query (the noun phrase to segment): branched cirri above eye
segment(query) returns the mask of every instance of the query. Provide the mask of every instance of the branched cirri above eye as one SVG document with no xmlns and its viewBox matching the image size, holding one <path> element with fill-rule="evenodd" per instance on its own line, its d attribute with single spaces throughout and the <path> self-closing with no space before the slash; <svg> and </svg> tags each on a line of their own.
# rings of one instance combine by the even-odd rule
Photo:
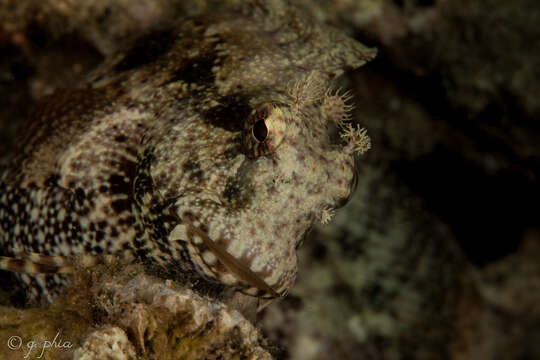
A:
<svg viewBox="0 0 540 360">
<path fill-rule="evenodd" d="M 279 145 L 283 139 L 286 126 L 286 121 L 284 113 L 279 106 L 272 104 L 265 104 L 253 110 L 246 121 L 243 136 L 243 140 L 248 156 L 253 157 L 257 157 L 267 155 L 273 152 Z"/>
</svg>

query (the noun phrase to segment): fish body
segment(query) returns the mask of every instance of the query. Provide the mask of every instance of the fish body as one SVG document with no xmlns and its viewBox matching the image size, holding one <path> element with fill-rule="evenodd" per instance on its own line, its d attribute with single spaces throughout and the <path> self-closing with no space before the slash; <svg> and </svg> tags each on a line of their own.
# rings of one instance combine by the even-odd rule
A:
<svg viewBox="0 0 540 360">
<path fill-rule="evenodd" d="M 66 280 L 74 261 L 114 256 L 141 261 L 156 267 L 195 273 L 203 278 L 252 295 L 271 298 L 286 294 L 297 274 L 296 248 L 315 221 L 327 222 L 334 209 L 343 205 L 351 194 L 355 179 L 355 155 L 369 149 L 369 137 L 349 124 L 347 98 L 332 89 L 334 79 L 346 69 L 355 69 L 374 57 L 375 51 L 326 26 L 317 25 L 281 1 L 253 2 L 228 13 L 204 15 L 184 19 L 175 25 L 146 34 L 127 51 L 108 59 L 83 88 L 58 90 L 35 109 L 31 126 L 19 143 L 20 148 L 0 182 L 0 241 L 2 252 L 0 268 L 16 271 L 21 284 L 27 288 L 30 299 L 51 300 Z"/>
</svg>

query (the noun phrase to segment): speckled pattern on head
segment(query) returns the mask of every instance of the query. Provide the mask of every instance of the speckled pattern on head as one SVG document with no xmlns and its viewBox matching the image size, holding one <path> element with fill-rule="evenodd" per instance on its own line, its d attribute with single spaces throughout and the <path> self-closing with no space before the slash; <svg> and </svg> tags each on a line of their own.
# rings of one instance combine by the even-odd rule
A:
<svg viewBox="0 0 540 360">
<path fill-rule="evenodd" d="M 297 272 L 296 249 L 314 221 L 328 222 L 335 208 L 342 206 L 349 197 L 355 182 L 355 155 L 370 148 L 366 132 L 347 123 L 347 97 L 332 90 L 332 81 L 346 69 L 355 69 L 374 57 L 376 53 L 328 26 L 317 25 L 281 1 L 253 1 L 230 13 L 208 15 L 180 20 L 177 26 L 149 33 L 134 43 L 132 49 L 107 61 L 84 89 L 58 91 L 39 107 L 12 167 L 2 177 L 0 200 L 0 220 L 3 257 L 0 262 L 2 268 L 20 272 L 18 276 L 29 288 L 30 297 L 51 299 L 66 275 L 34 273 L 64 271 L 76 255 L 95 256 L 114 254 L 129 259 L 138 259 L 162 268 L 178 267 L 253 295 L 269 297 L 284 295 L 293 284 Z"/>
</svg>

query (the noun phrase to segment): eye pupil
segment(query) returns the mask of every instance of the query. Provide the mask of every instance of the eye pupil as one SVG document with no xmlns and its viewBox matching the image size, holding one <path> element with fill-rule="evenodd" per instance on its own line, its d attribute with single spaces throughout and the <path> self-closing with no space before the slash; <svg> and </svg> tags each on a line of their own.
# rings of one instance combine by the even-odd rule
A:
<svg viewBox="0 0 540 360">
<path fill-rule="evenodd" d="M 253 129 L 253 135 L 257 141 L 262 142 L 265 140 L 268 134 L 268 130 L 267 128 L 264 120 L 259 120 L 254 124 Z"/>
</svg>

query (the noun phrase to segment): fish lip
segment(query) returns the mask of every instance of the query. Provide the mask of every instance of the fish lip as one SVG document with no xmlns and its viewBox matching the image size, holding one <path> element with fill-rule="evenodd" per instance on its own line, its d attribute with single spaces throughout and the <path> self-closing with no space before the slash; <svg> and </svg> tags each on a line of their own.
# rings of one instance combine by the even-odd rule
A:
<svg viewBox="0 0 540 360">
<path fill-rule="evenodd" d="M 194 244 L 199 256 L 202 257 L 202 253 L 197 245 L 194 241 L 194 234 L 198 235 L 204 245 L 227 269 L 239 282 L 243 282 L 259 290 L 273 298 L 277 298 L 283 296 L 265 282 L 265 280 L 253 271 L 248 266 L 228 252 L 228 251 L 210 237 L 203 224 L 192 214 L 188 213 L 183 215 L 183 222 L 185 223 L 187 230 L 187 235 L 191 243 Z M 200 223 L 199 227 L 194 225 L 196 221 Z"/>
</svg>

